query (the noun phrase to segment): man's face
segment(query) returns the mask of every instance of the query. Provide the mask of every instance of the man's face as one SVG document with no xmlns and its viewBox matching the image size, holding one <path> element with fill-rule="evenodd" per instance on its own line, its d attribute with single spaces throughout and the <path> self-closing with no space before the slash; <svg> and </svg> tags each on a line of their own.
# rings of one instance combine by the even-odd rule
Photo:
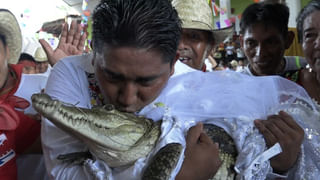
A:
<svg viewBox="0 0 320 180">
<path fill-rule="evenodd" d="M 304 20 L 302 36 L 303 38 L 302 48 L 303 47 L 304 54 L 308 63 L 312 69 L 312 70 L 316 72 L 317 76 L 317 80 L 320 82 L 320 31 L 320 21 L 319 23 L 318 19 L 320 16 L 320 11 L 316 11 L 311 14 Z"/>
<path fill-rule="evenodd" d="M 281 71 L 284 66 L 284 62 L 283 58 L 285 50 L 289 47 L 290 43 L 288 43 L 287 38 L 282 35 L 278 29 L 272 26 L 268 26 L 268 27 L 261 23 L 257 23 L 251 27 L 246 29 L 244 33 L 241 37 L 241 44 L 243 48 L 245 55 L 246 55 L 250 65 L 250 70 L 254 73 L 252 74 L 260 76 L 267 75 L 275 75 Z"/>
<path fill-rule="evenodd" d="M 39 73 L 43 73 L 47 71 L 48 65 L 48 61 L 44 62 L 37 62 L 36 65 L 36 72 Z"/>
<path fill-rule="evenodd" d="M 36 72 L 36 63 L 28 60 L 21 60 L 17 63 L 20 64 L 22 64 L 24 66 L 23 69 L 23 73 L 26 74 L 35 74 Z"/>
<path fill-rule="evenodd" d="M 178 50 L 178 54 L 179 52 L 180 56 L 179 60 L 191 67 L 195 69 L 201 70 L 203 67 L 204 61 L 207 57 L 212 48 L 212 46 L 209 41 L 209 36 L 208 32 L 200 30 L 188 29 L 183 29 L 182 36 L 179 45 Z"/>
<path fill-rule="evenodd" d="M 170 76 L 173 72 L 173 64 L 171 68 L 169 62 L 165 63 L 162 59 L 162 55 L 156 51 L 150 50 L 140 49 L 125 47 L 121 47 L 119 48 L 113 48 L 104 51 L 104 54 L 97 54 L 94 60 L 94 65 L 96 77 L 101 91 L 107 103 L 113 104 L 118 110 L 129 112 L 135 112 L 140 110 L 145 106 L 152 102 L 160 93 L 165 86 Z"/>
</svg>

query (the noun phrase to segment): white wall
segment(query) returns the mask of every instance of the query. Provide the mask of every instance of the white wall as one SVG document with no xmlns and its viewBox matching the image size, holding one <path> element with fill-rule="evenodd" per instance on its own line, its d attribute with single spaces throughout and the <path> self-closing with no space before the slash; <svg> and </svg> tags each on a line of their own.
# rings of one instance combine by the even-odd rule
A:
<svg viewBox="0 0 320 180">
<path fill-rule="evenodd" d="M 60 18 L 64 18 L 67 14 L 81 14 L 73 8 L 69 6 L 61 0 L 8 0 L 1 3 L 1 8 L 5 8 L 8 9 L 15 14 L 16 17 L 20 24 L 21 29 L 24 36 L 28 36 L 33 35 L 36 31 L 40 30 L 41 27 L 44 22 L 55 20 Z"/>
<path fill-rule="evenodd" d="M 288 0 L 286 1 L 288 8 L 289 6 L 290 12 L 289 23 L 289 27 L 294 27 L 295 29 L 296 25 L 296 19 L 300 10 L 301 10 L 301 0 Z"/>
</svg>

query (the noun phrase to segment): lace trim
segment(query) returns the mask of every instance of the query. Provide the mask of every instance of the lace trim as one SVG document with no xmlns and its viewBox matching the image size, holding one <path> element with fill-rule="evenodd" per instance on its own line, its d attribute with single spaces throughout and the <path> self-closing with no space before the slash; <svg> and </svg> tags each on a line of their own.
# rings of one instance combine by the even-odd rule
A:
<svg viewBox="0 0 320 180">
<path fill-rule="evenodd" d="M 319 111 L 320 111 L 320 101 L 319 103 L 316 99 L 312 98 L 312 99 L 316 106 Z"/>
</svg>

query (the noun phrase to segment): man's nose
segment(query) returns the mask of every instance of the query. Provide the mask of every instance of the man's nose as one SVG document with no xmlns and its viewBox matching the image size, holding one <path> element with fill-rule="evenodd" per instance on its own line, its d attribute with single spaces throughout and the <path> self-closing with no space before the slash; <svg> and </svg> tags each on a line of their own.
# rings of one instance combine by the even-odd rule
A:
<svg viewBox="0 0 320 180">
<path fill-rule="evenodd" d="M 184 38 L 182 38 L 179 43 L 178 48 L 179 51 L 181 51 L 189 49 L 188 41 Z"/>
<path fill-rule="evenodd" d="M 266 53 L 267 49 L 263 46 L 265 45 L 260 44 L 255 48 L 256 52 L 256 56 L 258 57 L 262 56 Z"/>
<path fill-rule="evenodd" d="M 314 46 L 316 49 L 320 49 L 320 35 L 318 35 L 314 42 Z"/>
<path fill-rule="evenodd" d="M 118 98 L 118 100 L 121 104 L 123 106 L 129 106 L 135 103 L 136 102 L 138 90 L 137 92 L 137 86 L 132 82 L 125 82 L 121 87 Z"/>
</svg>

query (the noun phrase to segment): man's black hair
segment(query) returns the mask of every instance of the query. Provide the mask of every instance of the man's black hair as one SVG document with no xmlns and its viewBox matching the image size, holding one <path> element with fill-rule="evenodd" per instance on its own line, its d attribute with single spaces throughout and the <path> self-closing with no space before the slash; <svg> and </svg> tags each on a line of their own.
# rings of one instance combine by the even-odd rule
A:
<svg viewBox="0 0 320 180">
<path fill-rule="evenodd" d="M 97 6 L 93 14 L 93 51 L 95 52 L 102 53 L 103 46 L 116 48 L 119 47 L 129 47 L 146 49 L 151 50 L 155 50 L 162 54 L 164 61 L 172 64 L 175 57 L 181 34 L 181 22 L 176 11 L 172 6 L 170 0 L 102 0 Z"/>
<path fill-rule="evenodd" d="M 312 0 L 301 10 L 298 16 L 296 22 L 297 20 L 297 25 L 298 39 L 300 43 L 302 42 L 303 38 L 303 26 L 305 18 L 309 16 L 311 14 L 316 11 L 320 11 L 320 1 L 318 0 Z"/>
<path fill-rule="evenodd" d="M 279 30 L 280 33 L 285 37 L 287 36 L 288 32 L 289 9 L 285 4 L 278 3 L 262 2 L 260 3 L 255 3 L 248 6 L 244 11 L 241 18 L 240 26 L 241 34 L 244 34 L 247 29 L 252 27 L 254 25 L 259 23 L 264 24 L 266 28 L 271 26 Z"/>
<path fill-rule="evenodd" d="M 25 60 L 33 62 L 36 62 L 34 58 L 32 58 L 34 57 L 27 53 L 21 53 L 19 58 L 19 62 Z"/>
</svg>

